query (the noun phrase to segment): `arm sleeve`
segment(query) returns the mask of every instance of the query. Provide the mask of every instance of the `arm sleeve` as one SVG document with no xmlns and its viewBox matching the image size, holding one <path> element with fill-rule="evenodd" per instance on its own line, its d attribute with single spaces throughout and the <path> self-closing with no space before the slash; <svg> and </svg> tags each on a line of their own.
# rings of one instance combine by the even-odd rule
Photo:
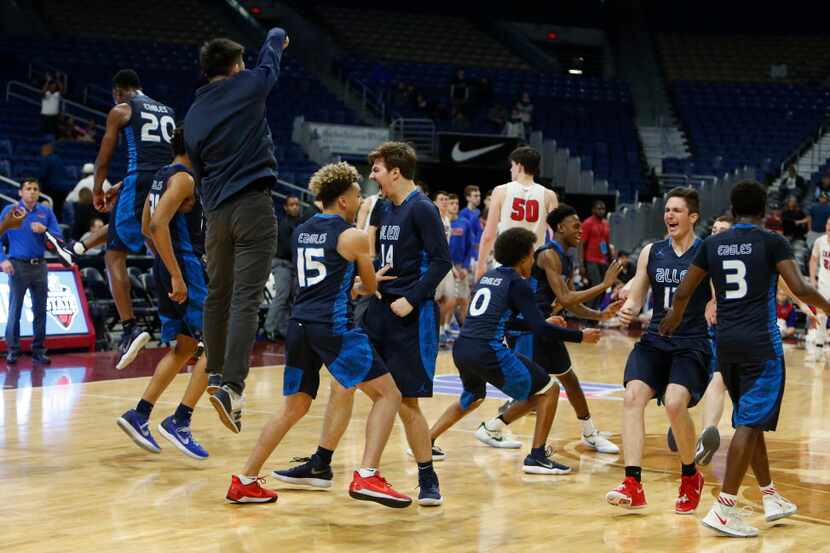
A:
<svg viewBox="0 0 830 553">
<path fill-rule="evenodd" d="M 257 60 L 257 64 L 254 70 L 258 77 L 262 79 L 264 96 L 267 96 L 277 81 L 279 76 L 281 59 L 283 51 L 283 45 L 286 33 L 282 28 L 277 27 L 270 30 L 260 51 Z"/>
<path fill-rule="evenodd" d="M 463 233 L 462 236 L 456 236 L 454 231 L 457 226 L 452 229 L 449 242 L 449 247 L 452 264 L 455 266 L 463 266 L 465 261 L 466 249 L 466 237 Z"/>
<path fill-rule="evenodd" d="M 709 270 L 709 266 L 707 252 L 711 244 L 708 237 L 703 243 L 699 249 L 692 263 L 694 265 L 708 272 Z"/>
<path fill-rule="evenodd" d="M 448 244 L 441 219 L 437 208 L 430 202 L 420 201 L 415 207 L 414 219 L 416 229 L 419 234 L 430 261 L 426 270 L 412 289 L 405 297 L 412 307 L 419 305 L 421 301 L 433 296 L 438 285 L 452 267 Z"/>
<path fill-rule="evenodd" d="M 0 238 L 0 262 L 7 260 L 6 247 L 9 246 L 9 242 L 8 231 Z M 8 213 L 14 206 L 14 204 L 8 204 L 0 213 L 0 220 L 4 219 Z"/>
<path fill-rule="evenodd" d="M 538 336 L 548 339 L 558 339 L 570 342 L 582 342 L 582 332 L 548 324 L 536 305 L 533 297 L 533 293 L 526 281 L 517 279 L 511 283 L 509 292 L 509 300 L 514 309 L 521 313 L 529 330 Z"/>
<path fill-rule="evenodd" d="M 772 265 L 775 266 L 781 261 L 792 259 L 794 259 L 794 255 L 790 245 L 782 235 L 768 233 L 767 245 L 768 253 Z"/>
</svg>

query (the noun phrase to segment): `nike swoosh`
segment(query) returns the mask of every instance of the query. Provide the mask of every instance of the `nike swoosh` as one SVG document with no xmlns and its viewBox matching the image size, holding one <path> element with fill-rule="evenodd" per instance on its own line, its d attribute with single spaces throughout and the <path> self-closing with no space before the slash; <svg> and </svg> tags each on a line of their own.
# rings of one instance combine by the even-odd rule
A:
<svg viewBox="0 0 830 553">
<path fill-rule="evenodd" d="M 503 146 L 504 143 L 489 146 L 467 151 L 462 151 L 460 147 L 460 142 L 457 142 L 452 150 L 451 155 L 452 160 L 458 163 L 461 163 L 482 155 L 488 152 L 493 151 Z"/>
<path fill-rule="evenodd" d="M 716 517 L 722 525 L 727 525 L 728 521 L 727 519 L 724 519 L 720 517 L 717 513 L 715 513 Z"/>
<path fill-rule="evenodd" d="M 312 474 L 321 474 L 326 472 L 326 470 L 324 469 L 312 468 L 311 471 Z"/>
</svg>

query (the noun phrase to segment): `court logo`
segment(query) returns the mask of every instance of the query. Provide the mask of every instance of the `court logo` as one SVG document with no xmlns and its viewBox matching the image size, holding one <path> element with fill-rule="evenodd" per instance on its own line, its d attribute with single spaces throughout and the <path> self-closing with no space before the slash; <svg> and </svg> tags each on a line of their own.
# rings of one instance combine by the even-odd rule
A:
<svg viewBox="0 0 830 553">
<path fill-rule="evenodd" d="M 47 312 L 54 319 L 65 329 L 69 329 L 80 310 L 78 302 L 71 289 L 67 286 L 61 283 L 59 278 L 53 275 L 49 275 L 48 287 Z"/>
</svg>

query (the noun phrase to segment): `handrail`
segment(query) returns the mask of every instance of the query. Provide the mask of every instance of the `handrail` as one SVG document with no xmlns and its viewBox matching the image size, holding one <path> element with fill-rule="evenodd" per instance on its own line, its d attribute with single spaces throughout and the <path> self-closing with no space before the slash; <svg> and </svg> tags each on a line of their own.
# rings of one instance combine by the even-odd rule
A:
<svg viewBox="0 0 830 553">
<path fill-rule="evenodd" d="M 288 195 L 277 192 L 272 190 L 271 193 L 272 196 L 280 199 L 284 200 L 288 198 Z M 301 200 L 299 200 L 300 205 L 303 207 L 310 207 L 313 205 Z"/>
<path fill-rule="evenodd" d="M 6 100 L 12 97 L 25 101 L 34 105 L 40 105 L 40 100 L 35 100 L 18 92 L 14 92 L 14 88 L 17 88 L 36 93 L 40 99 L 41 90 L 19 81 L 11 81 L 7 83 L 6 92 Z M 61 101 L 62 107 L 61 111 L 64 112 L 67 106 L 86 112 L 94 116 L 100 117 L 105 122 L 107 115 L 103 112 L 88 107 L 76 102 L 70 100 L 62 99 Z"/>
<path fill-rule="evenodd" d="M 13 204 L 17 203 L 18 200 L 4 194 L 0 193 L 0 199 L 1 199 Z"/>
<path fill-rule="evenodd" d="M 107 89 L 104 87 L 94 84 L 88 84 L 84 87 L 83 96 L 83 103 L 89 105 L 91 100 L 106 106 L 109 107 L 112 101 L 112 91 Z"/>
<path fill-rule="evenodd" d="M 277 183 L 282 186 L 286 187 L 292 190 L 294 190 L 303 195 L 308 196 L 313 198 L 313 194 L 306 188 L 301 187 L 287 181 L 281 179 L 277 179 Z"/>
<path fill-rule="evenodd" d="M 349 76 L 344 79 L 345 92 L 347 96 L 350 92 L 350 88 L 354 86 L 361 95 L 362 103 L 362 108 L 365 112 L 367 106 L 370 108 L 385 121 L 386 119 L 386 103 L 383 98 L 383 94 L 372 89 L 365 83 L 355 77 Z"/>
<path fill-rule="evenodd" d="M 0 175 L 0 182 L 4 182 L 15 187 L 19 189 L 22 185 L 20 183 L 12 179 L 2 175 Z M 40 196 L 48 200 L 52 208 L 54 206 L 54 202 L 52 197 L 42 192 L 41 191 Z M 18 200 L 13 200 L 11 201 L 15 202 Z"/>
<path fill-rule="evenodd" d="M 49 73 L 53 73 L 62 87 L 64 91 L 67 89 L 68 83 L 68 77 L 67 73 L 54 66 L 43 62 L 34 61 L 29 64 L 28 71 L 28 79 L 32 80 L 33 75 L 44 76 Z M 46 70 L 40 70 L 38 66 L 42 67 Z"/>
</svg>

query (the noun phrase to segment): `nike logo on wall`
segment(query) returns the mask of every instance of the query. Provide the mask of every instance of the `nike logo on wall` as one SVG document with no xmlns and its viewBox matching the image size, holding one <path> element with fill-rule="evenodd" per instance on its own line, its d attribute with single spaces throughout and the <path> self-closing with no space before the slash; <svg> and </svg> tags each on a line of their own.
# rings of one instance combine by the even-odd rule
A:
<svg viewBox="0 0 830 553">
<path fill-rule="evenodd" d="M 472 150 L 462 151 L 460 147 L 460 142 L 457 142 L 452 150 L 451 155 L 452 160 L 458 163 L 461 163 L 495 150 L 503 146 L 504 143 L 489 146 Z"/>
</svg>

